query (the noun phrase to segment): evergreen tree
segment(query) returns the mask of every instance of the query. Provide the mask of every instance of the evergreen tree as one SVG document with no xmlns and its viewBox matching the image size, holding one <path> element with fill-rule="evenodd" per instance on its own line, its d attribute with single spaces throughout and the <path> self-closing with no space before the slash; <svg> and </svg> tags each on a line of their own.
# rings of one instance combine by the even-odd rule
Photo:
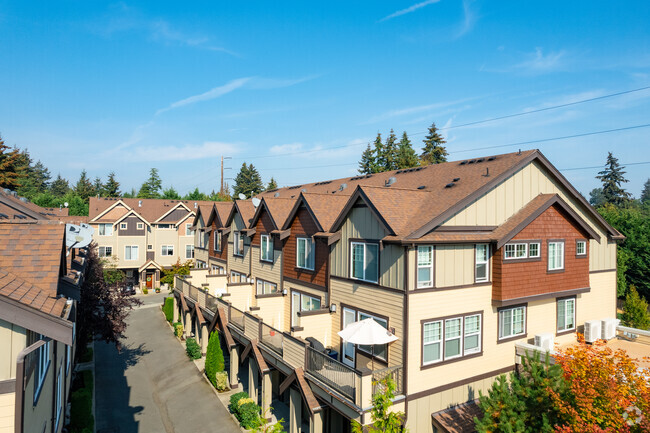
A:
<svg viewBox="0 0 650 433">
<path fill-rule="evenodd" d="M 626 167 L 621 167 L 618 162 L 618 159 L 614 157 L 612 153 L 608 152 L 607 162 L 604 170 L 599 172 L 599 175 L 595 177 L 602 181 L 603 187 L 602 189 L 605 202 L 618 206 L 622 205 L 628 202 L 630 195 L 621 186 L 622 183 L 627 183 L 628 181 L 624 176 L 625 172 L 622 170 Z"/>
<path fill-rule="evenodd" d="M 164 190 L 163 191 L 161 198 L 169 200 L 180 200 L 181 198 L 180 194 L 175 190 L 173 186 L 170 186 L 170 187 Z"/>
<path fill-rule="evenodd" d="M 272 176 L 266 188 L 267 191 L 277 189 L 278 187 L 277 183 L 273 177 Z"/>
<path fill-rule="evenodd" d="M 123 198 L 135 198 L 137 194 L 135 188 L 132 188 L 130 192 L 127 192 L 122 195 Z"/>
<path fill-rule="evenodd" d="M 437 164 L 447 161 L 448 152 L 444 146 L 442 146 L 447 142 L 439 133 L 435 123 L 432 123 L 431 127 L 428 128 L 428 134 L 423 141 L 424 145 L 420 157 L 423 165 Z"/>
<path fill-rule="evenodd" d="M 18 194 L 31 200 L 38 195 L 48 191 L 51 177 L 49 170 L 39 161 L 34 164 L 26 150 L 20 154 L 22 155 L 21 170 L 25 176 L 21 182 L 21 186 L 17 190 Z"/>
<path fill-rule="evenodd" d="M 138 198 L 159 198 L 162 187 L 162 181 L 160 177 L 156 168 L 151 168 L 149 178 L 142 185 L 137 195 Z"/>
<path fill-rule="evenodd" d="M 217 386 L 216 373 L 224 371 L 225 365 L 224 355 L 222 351 L 218 332 L 215 330 L 210 335 L 207 347 L 205 363 L 205 372 L 207 377 L 216 389 Z"/>
<path fill-rule="evenodd" d="M 0 187 L 15 190 L 21 185 L 21 180 L 24 175 L 20 171 L 20 154 L 17 149 L 9 150 L 9 147 L 5 145 L 1 136 L 0 139 Z"/>
<path fill-rule="evenodd" d="M 111 171 L 108 176 L 106 184 L 104 186 L 104 195 L 107 197 L 120 197 L 121 193 L 119 188 L 120 184 L 116 179 L 115 172 Z"/>
<path fill-rule="evenodd" d="M 249 198 L 263 191 L 264 187 L 259 173 L 255 167 L 251 164 L 248 165 L 244 162 L 240 170 L 235 179 L 234 193 L 233 198 L 238 199 L 239 194 L 243 194 L 248 198 Z"/>
<path fill-rule="evenodd" d="M 384 151 L 385 157 L 385 163 L 383 171 L 389 171 L 397 169 L 398 153 L 397 137 L 396 136 L 393 129 L 391 129 L 389 135 L 386 140 Z"/>
<path fill-rule="evenodd" d="M 378 133 L 376 138 L 374 142 L 374 147 L 373 151 L 374 157 L 374 166 L 373 173 L 376 173 L 384 171 L 383 167 L 385 167 L 386 160 L 384 144 L 382 143 L 381 134 L 382 133 Z"/>
<path fill-rule="evenodd" d="M 87 172 L 84 170 L 82 170 L 80 177 L 76 184 L 74 188 L 74 193 L 87 203 L 88 203 L 89 197 L 93 195 L 94 189 L 93 185 L 87 176 Z"/>
<path fill-rule="evenodd" d="M 67 179 L 61 177 L 60 172 L 56 178 L 51 184 L 50 189 L 50 193 L 55 197 L 61 197 L 68 193 L 70 189 Z"/>
<path fill-rule="evenodd" d="M 405 131 L 404 131 L 398 147 L 397 154 L 397 164 L 396 169 L 402 169 L 407 168 L 414 167 L 419 165 L 419 161 L 416 153 L 412 146 L 412 144 Z"/>
<path fill-rule="evenodd" d="M 230 196 L 222 194 L 221 192 L 215 192 L 213 189 L 211 193 L 208 197 L 208 200 L 213 201 L 231 201 L 232 199 Z"/>
<path fill-rule="evenodd" d="M 648 313 L 648 302 L 639 296 L 638 292 L 634 286 L 630 286 L 630 289 L 626 297 L 623 309 L 622 321 L 626 326 L 639 329 L 646 330 L 650 329 L 650 313 Z"/>
<path fill-rule="evenodd" d="M 366 149 L 362 154 L 361 161 L 360 159 L 358 172 L 361 174 L 370 174 L 375 173 L 376 165 L 376 160 L 374 151 L 369 142 Z"/>
<path fill-rule="evenodd" d="M 99 195 L 100 197 L 104 195 L 104 186 L 102 182 L 100 177 L 96 177 L 93 183 L 93 190 L 94 194 L 92 195 Z"/>
<path fill-rule="evenodd" d="M 595 188 L 590 192 L 590 196 L 589 201 L 592 206 L 597 207 L 604 205 L 606 202 L 604 197 L 602 188 Z"/>
<path fill-rule="evenodd" d="M 644 204 L 650 204 L 650 179 L 648 179 L 644 184 L 644 185 L 640 198 L 641 203 Z"/>
<path fill-rule="evenodd" d="M 199 191 L 198 187 L 196 187 L 195 190 L 187 194 L 183 197 L 183 200 L 192 200 L 205 201 L 207 200 L 207 196 L 203 193 Z"/>
</svg>

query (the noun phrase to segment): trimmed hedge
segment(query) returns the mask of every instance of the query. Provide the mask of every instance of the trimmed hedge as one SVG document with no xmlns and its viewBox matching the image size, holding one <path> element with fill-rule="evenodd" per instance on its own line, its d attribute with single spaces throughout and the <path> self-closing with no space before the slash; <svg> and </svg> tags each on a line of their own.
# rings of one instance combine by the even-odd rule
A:
<svg viewBox="0 0 650 433">
<path fill-rule="evenodd" d="M 234 414 L 236 412 L 238 405 L 239 400 L 246 398 L 250 398 L 247 392 L 244 391 L 233 394 L 230 398 L 230 400 L 228 408 L 230 412 Z"/>
<path fill-rule="evenodd" d="M 166 320 L 170 323 L 172 323 L 173 317 L 173 297 L 166 297 L 165 300 L 163 307 L 163 313 L 165 314 Z"/>
<path fill-rule="evenodd" d="M 251 429 L 256 428 L 262 425 L 262 421 L 260 417 L 260 407 L 250 399 L 247 392 L 240 392 L 232 395 L 230 398 L 229 410 L 237 419 L 240 423 L 241 427 L 245 429 Z"/>
<path fill-rule="evenodd" d="M 174 332 L 174 335 L 179 338 L 181 338 L 183 334 L 184 329 L 183 328 L 183 324 L 180 322 L 176 322 L 172 324 Z"/>
<path fill-rule="evenodd" d="M 201 357 L 201 349 L 199 345 L 196 341 L 195 339 L 190 337 L 186 341 L 186 352 L 189 358 L 192 359 L 200 359 Z"/>
<path fill-rule="evenodd" d="M 225 367 L 225 361 L 221 347 L 219 333 L 215 331 L 210 334 L 207 349 L 205 367 L 205 371 L 206 375 L 215 388 L 220 389 L 217 385 L 216 373 L 222 372 Z"/>
<path fill-rule="evenodd" d="M 94 418 L 92 413 L 93 381 L 92 371 L 87 370 L 80 373 L 83 380 L 83 387 L 71 393 L 70 430 L 73 433 L 77 433 L 92 432 L 94 428 Z"/>
</svg>

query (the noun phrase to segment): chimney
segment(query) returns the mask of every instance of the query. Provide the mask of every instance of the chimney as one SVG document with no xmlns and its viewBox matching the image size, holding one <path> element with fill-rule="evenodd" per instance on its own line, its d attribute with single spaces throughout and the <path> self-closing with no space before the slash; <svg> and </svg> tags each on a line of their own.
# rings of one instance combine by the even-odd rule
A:
<svg viewBox="0 0 650 433">
<path fill-rule="evenodd" d="M 142 205 L 142 200 L 139 200 L 138 205 L 140 208 Z"/>
</svg>

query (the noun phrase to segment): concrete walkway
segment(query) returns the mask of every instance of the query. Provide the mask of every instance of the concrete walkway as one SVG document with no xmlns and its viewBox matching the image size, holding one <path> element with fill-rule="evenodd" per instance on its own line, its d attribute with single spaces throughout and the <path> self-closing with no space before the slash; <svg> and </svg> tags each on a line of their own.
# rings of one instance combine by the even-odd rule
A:
<svg viewBox="0 0 650 433">
<path fill-rule="evenodd" d="M 228 433 L 242 432 L 188 357 L 167 326 L 160 310 L 164 294 L 137 295 L 146 304 L 131 312 L 122 352 L 118 354 L 114 346 L 99 342 L 95 342 L 96 400 L 96 432 L 101 433 L 133 433 L 137 432 L 156 433 L 199 433 L 203 432 Z"/>
</svg>

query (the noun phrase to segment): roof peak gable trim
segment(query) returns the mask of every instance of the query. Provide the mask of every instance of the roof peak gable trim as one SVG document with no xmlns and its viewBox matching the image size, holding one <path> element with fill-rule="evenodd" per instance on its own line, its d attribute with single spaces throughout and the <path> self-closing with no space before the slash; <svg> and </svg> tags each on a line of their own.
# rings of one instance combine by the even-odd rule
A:
<svg viewBox="0 0 650 433">
<path fill-rule="evenodd" d="M 206 223 L 206 227 L 211 226 L 215 219 L 216 217 L 218 228 L 223 226 L 215 203 L 212 207 L 210 214 Z"/>
<path fill-rule="evenodd" d="M 281 230 L 286 230 L 291 227 L 293 221 L 297 215 L 298 211 L 300 210 L 300 206 L 304 203 L 307 210 L 309 214 L 313 220 L 317 225 L 318 231 L 322 232 L 327 231 L 323 229 L 322 225 L 316 216 L 308 202 L 306 196 L 301 192 L 299 196 L 291 210 Z M 317 194 L 311 193 L 315 196 Z"/>
<path fill-rule="evenodd" d="M 134 210 L 129 206 L 120 198 L 120 199 L 108 207 L 103 211 L 91 220 L 90 222 L 93 222 L 99 219 L 104 215 L 119 205 L 121 205 L 127 209 L 127 214 L 129 210 L 130 212 Z"/>
<path fill-rule="evenodd" d="M 363 201 L 373 213 L 375 217 L 390 235 L 395 235 L 394 231 L 368 197 L 363 190 L 363 186 L 358 185 L 335 221 L 329 231 L 334 232 L 338 231 L 349 213 L 360 198 Z"/>
<path fill-rule="evenodd" d="M 269 216 L 275 230 L 279 230 L 280 229 L 276 223 L 270 210 L 263 197 L 259 204 L 251 221 L 250 226 L 251 228 L 256 225 L 264 209 Z"/>
<path fill-rule="evenodd" d="M 239 208 L 239 200 L 235 200 L 233 205 L 228 218 L 225 226 L 229 226 L 231 225 L 236 213 L 238 213 L 240 216 L 244 225 L 244 228 L 247 229 L 249 228 L 249 223 L 246 223 L 248 222 L 244 220 L 243 214 Z"/>
<path fill-rule="evenodd" d="M 151 227 L 151 225 L 143 216 L 133 209 L 131 209 L 116 221 L 113 223 L 113 227 L 119 223 L 129 216 L 134 214 L 137 218 L 141 220 L 146 224 Z"/>
<path fill-rule="evenodd" d="M 178 202 L 178 203 L 157 219 L 153 222 L 155 223 L 159 222 L 169 214 L 181 206 L 185 208 L 188 212 L 192 213 L 193 211 L 189 208 L 181 201 Z"/>
</svg>

